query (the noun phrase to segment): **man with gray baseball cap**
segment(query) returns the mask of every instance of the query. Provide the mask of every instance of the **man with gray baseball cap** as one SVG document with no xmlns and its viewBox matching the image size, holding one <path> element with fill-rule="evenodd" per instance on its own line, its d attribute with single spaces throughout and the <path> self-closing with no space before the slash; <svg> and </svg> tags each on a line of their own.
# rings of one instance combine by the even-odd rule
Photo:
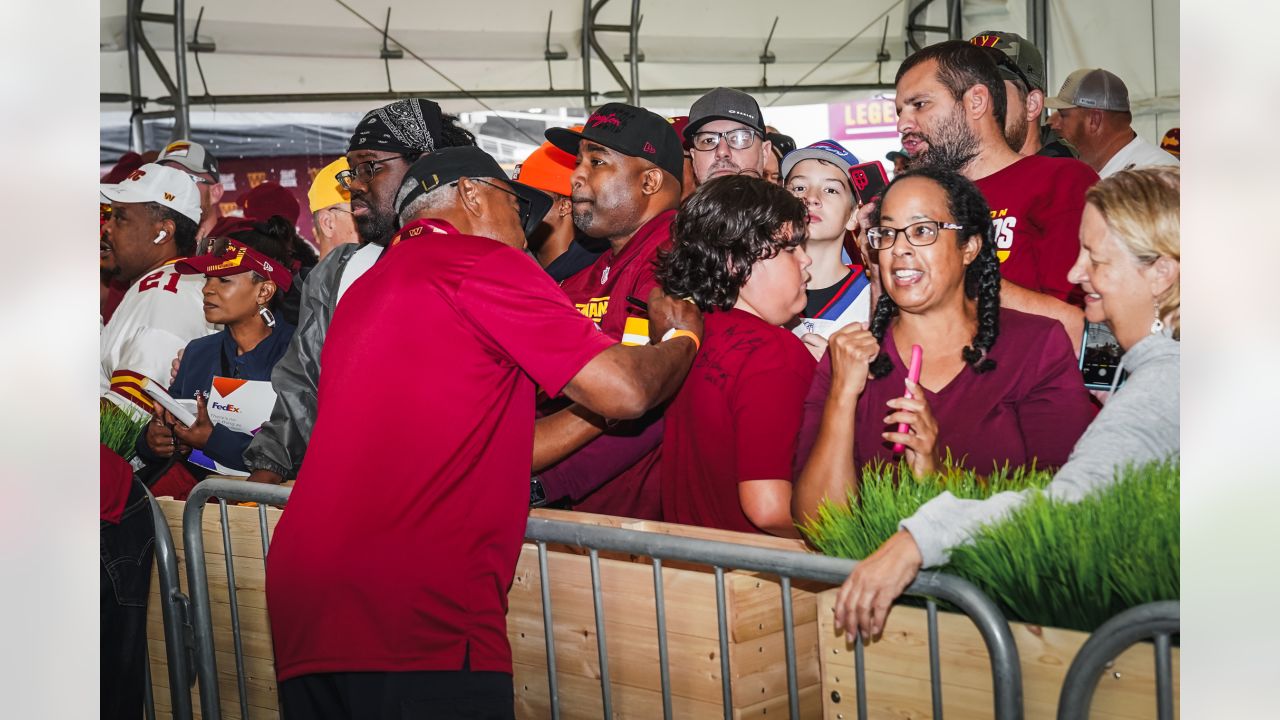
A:
<svg viewBox="0 0 1280 720">
<path fill-rule="evenodd" d="M 1117 75 L 1100 68 L 1082 68 L 1070 74 L 1057 95 L 1046 99 L 1045 105 L 1057 111 L 1050 117 L 1050 125 L 1079 150 L 1081 160 L 1087 163 L 1103 178 L 1121 170 L 1145 166 L 1178 164 L 1178 160 L 1141 138 L 1131 127 L 1132 117 L 1127 87 Z"/>
<path fill-rule="evenodd" d="M 1042 155 L 1048 157 L 1077 157 L 1076 151 L 1055 134 L 1047 125 L 1042 126 L 1041 121 L 1045 108 L 1045 68 L 1042 54 L 1036 46 L 1017 33 L 988 30 L 975 35 L 968 41 L 973 45 L 988 48 L 1006 87 L 1005 135 L 1010 147 L 1022 155 Z"/>
<path fill-rule="evenodd" d="M 183 138 L 172 142 L 164 148 L 156 160 L 157 164 L 179 170 L 188 175 L 197 188 L 200 200 L 201 218 L 198 222 L 196 241 L 204 239 L 216 225 L 220 215 L 218 205 L 225 191 L 218 172 L 218 160 L 204 146 L 189 139 Z"/>
<path fill-rule="evenodd" d="M 723 87 L 717 87 L 695 101 L 690 110 L 688 123 L 683 131 L 684 139 L 690 143 L 694 173 L 699 185 L 722 175 L 747 174 L 763 178 L 766 162 L 772 151 L 772 143 L 766 139 L 765 123 L 757 101 L 751 96 L 739 90 Z"/>
</svg>

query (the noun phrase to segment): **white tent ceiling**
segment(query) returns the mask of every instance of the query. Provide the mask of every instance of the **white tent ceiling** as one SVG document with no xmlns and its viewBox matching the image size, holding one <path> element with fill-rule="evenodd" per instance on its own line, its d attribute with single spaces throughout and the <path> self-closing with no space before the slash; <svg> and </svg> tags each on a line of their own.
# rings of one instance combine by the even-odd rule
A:
<svg viewBox="0 0 1280 720">
<path fill-rule="evenodd" d="M 362 112 L 378 102 L 373 95 L 391 90 L 437 98 L 447 111 L 582 107 L 582 0 L 492 0 L 488 3 L 386 0 L 221 0 L 186 6 L 186 38 L 191 40 L 203 7 L 197 40 L 216 43 L 216 52 L 188 53 L 187 72 L 193 112 L 211 108 L 198 97 L 224 98 L 214 109 L 237 112 Z M 644 60 L 638 65 L 641 103 L 658 107 L 685 107 L 695 96 L 668 91 L 723 86 L 786 88 L 798 84 L 829 86 L 815 91 L 755 91 L 763 106 L 834 102 L 871 95 L 873 90 L 829 87 L 889 83 L 906 52 L 907 11 L 926 0 L 805 0 L 783 3 L 754 0 L 642 0 L 638 43 Z M 1125 78 L 1135 103 L 1138 130 L 1149 137 L 1176 123 L 1179 91 L 1177 0 L 1047 0 L 1051 91 L 1077 66 L 1104 66 Z M 101 89 L 104 94 L 128 95 L 129 85 L 125 34 L 126 0 L 101 0 Z M 1034 0 L 964 0 L 961 31 L 966 36 L 987 29 L 1013 30 L 1029 37 L 1027 17 Z M 233 105 L 231 96 L 311 94 L 362 93 L 368 97 L 285 104 L 274 100 Z M 594 105 L 621 96 L 622 89 L 598 58 L 590 64 Z M 145 32 L 172 75 L 174 63 L 172 26 L 144 22 Z M 626 34 L 600 32 L 599 43 L 629 83 Z M 625 26 L 630 20 L 631 0 L 607 0 L 595 22 Z M 153 99 L 169 95 L 144 57 L 140 72 L 142 96 Z M 380 56 L 389 5 L 391 47 L 403 46 L 405 57 L 384 62 Z M 945 25 L 947 0 L 936 0 L 919 18 L 930 25 Z M 768 49 L 777 59 L 766 67 L 759 60 L 776 16 L 778 22 Z M 172 13 L 172 2 L 145 0 L 144 12 Z M 127 102 L 103 102 L 103 113 L 130 110 Z M 946 38 L 937 32 L 916 36 L 924 45 Z M 492 90 L 519 91 L 515 97 L 483 97 Z M 891 59 L 881 64 L 875 59 L 883 44 Z M 544 61 L 547 48 L 566 59 Z M 164 103 L 149 102 L 146 110 L 167 110 Z M 567 93 L 556 98 L 538 94 L 549 89 Z M 481 99 L 462 97 L 459 88 L 479 94 Z"/>
</svg>

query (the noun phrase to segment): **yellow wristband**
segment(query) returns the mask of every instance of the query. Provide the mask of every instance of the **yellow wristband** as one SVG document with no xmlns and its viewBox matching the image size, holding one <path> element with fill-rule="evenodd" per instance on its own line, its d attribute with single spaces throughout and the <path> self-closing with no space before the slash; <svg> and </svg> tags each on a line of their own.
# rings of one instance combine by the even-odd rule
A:
<svg viewBox="0 0 1280 720">
<path fill-rule="evenodd" d="M 696 334 L 689 330 L 672 328 L 665 333 L 660 341 L 665 342 L 676 337 L 684 336 L 689 338 L 695 343 L 695 352 L 700 349 L 700 339 Z"/>
</svg>

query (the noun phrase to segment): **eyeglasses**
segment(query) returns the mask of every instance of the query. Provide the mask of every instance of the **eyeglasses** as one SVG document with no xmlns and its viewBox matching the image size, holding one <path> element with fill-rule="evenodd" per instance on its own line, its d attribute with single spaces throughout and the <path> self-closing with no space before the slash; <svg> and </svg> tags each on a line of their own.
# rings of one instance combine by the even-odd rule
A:
<svg viewBox="0 0 1280 720">
<path fill-rule="evenodd" d="M 928 246 L 936 242 L 940 229 L 963 230 L 963 226 L 958 224 L 928 220 L 911 224 L 901 228 L 886 226 L 871 227 L 866 232 L 868 243 L 873 250 L 882 250 L 891 247 L 896 241 L 898 233 L 904 233 L 910 245 L 918 247 Z"/>
<path fill-rule="evenodd" d="M 341 171 L 336 174 L 335 178 L 343 189 L 350 190 L 350 182 L 353 177 L 367 184 L 377 172 L 376 167 L 381 164 L 399 159 L 408 159 L 409 155 L 398 155 L 378 160 L 373 160 L 360 163 L 350 169 Z"/>
<path fill-rule="evenodd" d="M 110 204 L 100 203 L 100 224 L 104 224 L 110 220 L 112 216 L 112 207 Z"/>
<path fill-rule="evenodd" d="M 718 147 L 722 137 L 726 140 L 730 148 L 741 150 L 751 147 L 755 142 L 758 132 L 745 128 L 739 128 L 724 132 L 701 131 L 694 133 L 692 137 L 692 148 L 699 151 L 711 151 Z"/>
<path fill-rule="evenodd" d="M 197 175 L 187 174 L 193 183 L 200 185 L 212 185 L 216 183 L 214 181 Z"/>
</svg>

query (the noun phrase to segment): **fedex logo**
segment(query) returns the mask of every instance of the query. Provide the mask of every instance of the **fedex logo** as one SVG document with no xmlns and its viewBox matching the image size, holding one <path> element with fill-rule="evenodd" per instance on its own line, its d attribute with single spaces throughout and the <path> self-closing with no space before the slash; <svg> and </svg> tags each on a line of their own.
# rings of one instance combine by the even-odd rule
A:
<svg viewBox="0 0 1280 720">
<path fill-rule="evenodd" d="M 230 403 L 219 403 L 215 401 L 211 403 L 211 407 L 216 410 L 227 412 L 238 413 L 240 412 L 240 408 Z"/>
</svg>

